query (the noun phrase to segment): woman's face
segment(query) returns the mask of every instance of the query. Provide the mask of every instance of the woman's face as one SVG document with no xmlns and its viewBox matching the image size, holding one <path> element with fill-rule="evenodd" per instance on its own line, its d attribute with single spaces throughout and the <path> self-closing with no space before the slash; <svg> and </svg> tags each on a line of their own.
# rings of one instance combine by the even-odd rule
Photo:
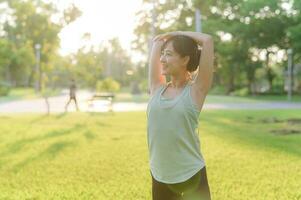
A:
<svg viewBox="0 0 301 200">
<path fill-rule="evenodd" d="M 187 63 L 185 57 L 184 58 L 179 55 L 174 49 L 172 43 L 173 42 L 168 42 L 165 48 L 162 52 L 161 54 L 160 61 L 162 63 L 163 67 L 162 71 L 162 75 L 177 75 L 177 74 L 186 72 L 186 64 L 184 63 Z"/>
</svg>

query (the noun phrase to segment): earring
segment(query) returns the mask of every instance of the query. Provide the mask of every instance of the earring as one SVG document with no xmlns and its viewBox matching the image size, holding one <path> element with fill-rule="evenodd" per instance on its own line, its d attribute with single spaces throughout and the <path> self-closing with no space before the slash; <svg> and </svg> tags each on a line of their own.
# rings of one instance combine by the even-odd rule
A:
<svg viewBox="0 0 301 200">
<path fill-rule="evenodd" d="M 192 76 L 191 72 L 189 72 L 187 73 L 188 77 L 188 80 L 192 81 L 190 80 L 192 80 Z"/>
</svg>

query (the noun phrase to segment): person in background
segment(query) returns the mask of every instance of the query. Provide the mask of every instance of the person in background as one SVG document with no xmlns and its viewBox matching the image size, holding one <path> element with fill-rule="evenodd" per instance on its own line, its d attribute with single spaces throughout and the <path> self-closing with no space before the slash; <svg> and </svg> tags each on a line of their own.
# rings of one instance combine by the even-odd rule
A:
<svg viewBox="0 0 301 200">
<path fill-rule="evenodd" d="M 67 109 L 71 101 L 73 100 L 75 104 L 77 112 L 78 110 L 79 112 L 79 109 L 76 96 L 76 88 L 77 90 L 76 84 L 74 79 L 71 79 L 71 83 L 69 89 L 69 99 L 65 106 L 65 112 L 67 112 Z"/>
</svg>

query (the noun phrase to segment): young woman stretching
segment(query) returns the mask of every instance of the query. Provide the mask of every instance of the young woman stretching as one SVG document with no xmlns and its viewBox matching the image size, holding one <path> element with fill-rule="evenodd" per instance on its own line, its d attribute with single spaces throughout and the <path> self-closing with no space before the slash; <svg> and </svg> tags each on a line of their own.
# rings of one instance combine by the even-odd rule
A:
<svg viewBox="0 0 301 200">
<path fill-rule="evenodd" d="M 214 48 L 212 36 L 206 34 L 194 32 L 185 32 L 177 31 L 156 36 L 153 40 L 152 48 L 150 57 L 149 76 L 149 80 L 150 98 L 147 109 L 147 139 L 149 151 L 151 176 L 152 176 L 152 194 L 153 200 L 176 200 L 180 199 L 211 200 L 209 186 L 206 175 L 205 161 L 200 150 L 200 144 L 198 132 L 198 120 L 204 101 L 212 83 L 213 73 Z M 192 80 L 191 74 L 198 69 L 198 73 L 194 80 Z M 171 81 L 166 83 L 165 76 L 169 76 Z M 201 51 L 198 47 L 202 47 Z"/>
</svg>

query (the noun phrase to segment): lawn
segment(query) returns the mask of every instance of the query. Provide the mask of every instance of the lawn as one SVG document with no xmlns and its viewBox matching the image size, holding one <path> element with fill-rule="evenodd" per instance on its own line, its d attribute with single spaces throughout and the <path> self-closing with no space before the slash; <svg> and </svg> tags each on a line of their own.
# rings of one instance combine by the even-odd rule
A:
<svg viewBox="0 0 301 200">
<path fill-rule="evenodd" d="M 0 199 L 88 199 L 121 200 L 151 200 L 151 180 L 148 165 L 148 157 L 146 135 L 146 112 L 132 112 L 130 113 L 100 113 L 96 114 L 76 113 L 45 116 L 41 115 L 2 115 L 0 127 Z M 200 127 L 201 149 L 206 160 L 208 177 L 213 200 L 301 200 L 301 134 L 296 133 L 301 130 L 301 121 L 300 111 L 296 110 L 239 111 L 219 110 L 206 110 L 200 114 Z"/>
<path fill-rule="evenodd" d="M 246 96 L 237 96 L 215 95 L 209 94 L 206 99 L 206 102 L 209 103 L 259 103 L 275 101 L 275 102 L 280 101 L 289 102 L 287 96 L 285 95 L 262 95 L 250 96 L 252 95 Z M 291 102 L 301 102 L 301 95 L 295 95 L 293 96 L 292 97 Z"/>
</svg>

